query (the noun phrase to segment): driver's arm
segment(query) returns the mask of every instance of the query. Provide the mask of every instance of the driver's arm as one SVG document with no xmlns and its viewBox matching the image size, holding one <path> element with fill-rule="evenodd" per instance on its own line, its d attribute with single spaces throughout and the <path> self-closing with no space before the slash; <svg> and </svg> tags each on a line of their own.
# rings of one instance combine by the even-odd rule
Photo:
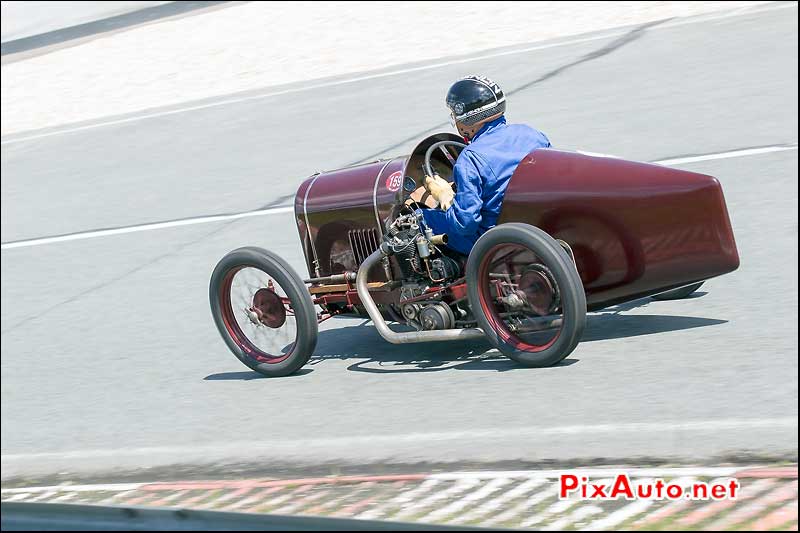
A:
<svg viewBox="0 0 800 533">
<path fill-rule="evenodd" d="M 452 205 L 445 213 L 449 225 L 457 230 L 460 234 L 469 236 L 477 234 L 482 219 L 481 210 L 483 206 L 481 169 L 485 169 L 486 173 L 492 171 L 479 155 L 471 151 L 464 151 L 458 159 L 454 168 L 453 178 L 458 188 Z"/>
<path fill-rule="evenodd" d="M 427 188 L 424 186 L 420 186 L 413 192 L 409 196 L 405 203 L 408 205 L 418 204 L 432 209 L 437 207 L 437 201 Z"/>
</svg>

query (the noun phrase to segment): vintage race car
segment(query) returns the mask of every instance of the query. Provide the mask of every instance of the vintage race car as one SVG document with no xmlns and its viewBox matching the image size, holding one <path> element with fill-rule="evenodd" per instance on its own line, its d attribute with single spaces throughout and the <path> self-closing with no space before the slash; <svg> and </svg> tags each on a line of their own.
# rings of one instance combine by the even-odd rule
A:
<svg viewBox="0 0 800 533">
<path fill-rule="evenodd" d="M 657 165 L 552 149 L 536 149 L 522 160 L 508 185 L 498 225 L 481 236 L 467 258 L 447 249 L 447 235 L 435 235 L 423 225 L 419 210 L 437 207 L 422 186 L 425 174 L 435 173 L 452 182 L 452 165 L 465 144 L 455 134 L 443 133 L 425 138 L 409 155 L 315 174 L 301 184 L 295 198 L 295 216 L 309 277 L 301 278 L 282 257 L 261 248 L 247 247 L 231 251 L 217 265 L 210 280 L 210 302 L 214 321 L 227 346 L 245 365 L 269 377 L 294 373 L 307 362 L 315 349 L 319 323 L 337 315 L 368 315 L 383 338 L 394 344 L 486 338 L 506 356 L 526 366 L 548 366 L 558 363 L 577 348 L 589 311 L 653 295 L 658 298 L 682 298 L 694 292 L 704 280 L 736 270 L 740 262 L 721 186 L 715 177 Z"/>
</svg>

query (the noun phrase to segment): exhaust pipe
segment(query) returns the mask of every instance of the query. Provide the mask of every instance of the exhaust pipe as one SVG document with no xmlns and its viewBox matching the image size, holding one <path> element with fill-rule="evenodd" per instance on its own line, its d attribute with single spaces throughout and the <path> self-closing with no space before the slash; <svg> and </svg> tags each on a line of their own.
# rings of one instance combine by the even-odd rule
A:
<svg viewBox="0 0 800 533">
<path fill-rule="evenodd" d="M 343 283 L 355 281 L 357 275 L 353 272 L 348 271 L 344 273 L 329 276 L 309 278 L 302 281 L 307 284 L 314 283 Z"/>
<path fill-rule="evenodd" d="M 371 268 L 390 253 L 385 248 L 385 244 L 381 244 L 381 247 L 366 258 L 359 268 L 356 279 L 356 286 L 358 295 L 368 314 L 381 336 L 390 343 L 397 344 L 444 341 L 480 339 L 485 338 L 484 332 L 477 328 L 402 332 L 396 332 L 390 329 L 370 294 L 368 287 L 368 273 Z"/>
</svg>

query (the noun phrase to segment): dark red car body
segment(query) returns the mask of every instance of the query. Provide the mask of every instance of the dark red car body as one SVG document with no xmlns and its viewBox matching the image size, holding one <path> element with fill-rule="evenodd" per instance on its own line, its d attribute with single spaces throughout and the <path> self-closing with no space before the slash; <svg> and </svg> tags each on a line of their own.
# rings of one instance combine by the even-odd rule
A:
<svg viewBox="0 0 800 533">
<path fill-rule="evenodd" d="M 508 186 L 498 223 L 523 222 L 539 228 L 570 245 L 586 296 L 589 311 L 661 292 L 731 272 L 739 266 L 739 258 L 721 186 L 715 177 L 659 165 L 550 149 L 536 149 L 519 164 Z M 357 270 L 362 261 L 378 247 L 388 223 L 392 222 L 407 194 L 396 178 L 409 176 L 419 183 L 421 155 L 433 141 L 458 138 L 451 134 L 438 134 L 423 141 L 410 155 L 313 175 L 299 187 L 295 201 L 295 213 L 310 278 Z M 357 302 L 357 294 L 349 287 L 320 287 L 311 287 L 312 294 L 338 294 L 339 301 Z M 374 285 L 400 278 L 397 264 L 387 269 L 374 269 L 369 276 Z M 394 302 L 398 297 L 387 283 L 385 292 L 374 295 L 377 302 Z"/>
</svg>

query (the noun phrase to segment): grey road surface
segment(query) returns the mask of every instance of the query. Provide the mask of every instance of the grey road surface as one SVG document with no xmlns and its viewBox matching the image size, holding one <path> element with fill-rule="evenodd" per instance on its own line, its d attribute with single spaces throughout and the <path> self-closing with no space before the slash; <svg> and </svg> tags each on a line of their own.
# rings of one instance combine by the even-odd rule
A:
<svg viewBox="0 0 800 533">
<path fill-rule="evenodd" d="M 580 43 L 144 119 L 2 145 L 2 242 L 290 204 L 297 185 L 312 172 L 406 151 L 429 131 L 447 129 L 442 95 L 456 77 L 477 71 L 497 79 L 509 91 L 509 119 L 531 123 L 546 132 L 556 146 L 601 152 L 644 161 L 757 147 L 795 144 L 794 150 L 690 163 L 683 167 L 717 176 L 723 184 L 743 264 L 737 272 L 708 282 L 696 297 L 680 302 L 640 301 L 591 314 L 583 342 L 562 366 L 544 369 L 521 369 L 483 344 L 395 346 L 384 343 L 365 320 L 343 319 L 324 323 L 313 360 L 298 376 L 261 380 L 229 354 L 211 322 L 207 299 L 207 281 L 216 261 L 235 246 L 260 245 L 284 255 L 302 274 L 302 257 L 291 213 L 2 250 L 2 476 L 128 469 L 186 463 L 290 464 L 521 461 L 658 458 L 695 462 L 746 453 L 796 458 L 797 448 L 797 5 L 688 25 L 665 21 Z"/>
<path fill-rule="evenodd" d="M 65 28 L 96 21 L 167 3 L 156 1 L 107 1 L 103 2 L 79 1 L 73 1 L 68 4 L 62 2 L 45 0 L 37 2 L 26 1 L 4 2 L 0 8 L 3 19 L 0 32 L 0 40 L 4 43 L 9 41 L 61 30 Z"/>
</svg>

